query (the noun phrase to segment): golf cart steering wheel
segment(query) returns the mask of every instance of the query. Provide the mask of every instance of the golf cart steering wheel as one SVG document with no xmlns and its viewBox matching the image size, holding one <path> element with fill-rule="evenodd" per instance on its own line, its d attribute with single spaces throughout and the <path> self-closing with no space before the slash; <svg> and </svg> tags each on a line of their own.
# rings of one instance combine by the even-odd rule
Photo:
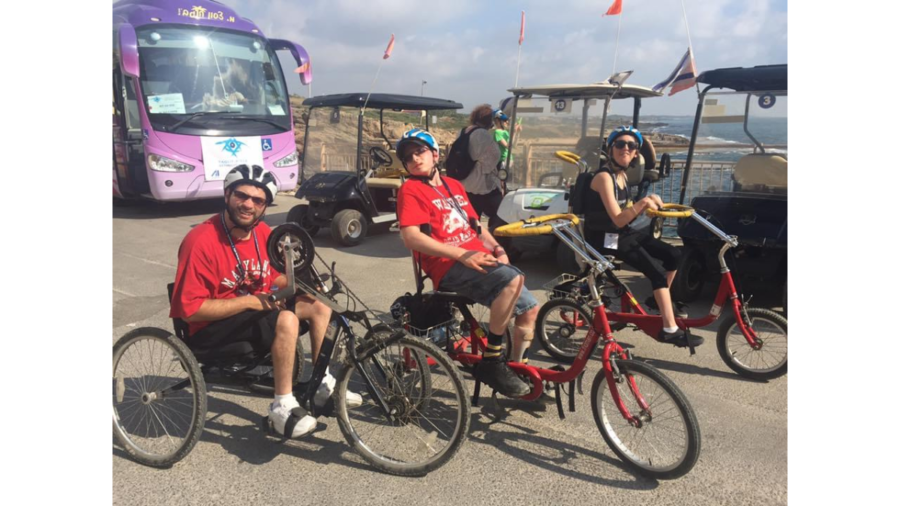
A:
<svg viewBox="0 0 900 506">
<path fill-rule="evenodd" d="M 693 214 L 694 210 L 692 207 L 673 203 L 664 203 L 660 210 L 647 209 L 646 212 L 648 216 L 652 217 L 675 218 L 688 218 Z"/>
<path fill-rule="evenodd" d="M 375 162 L 380 165 L 390 165 L 393 160 L 391 156 L 387 151 L 382 148 L 377 146 L 372 146 L 369 151 L 370 155 Z"/>
<path fill-rule="evenodd" d="M 573 214 L 552 214 L 539 217 L 535 217 L 501 226 L 495 229 L 493 233 L 493 236 L 508 237 L 542 235 L 552 233 L 553 225 L 549 224 L 543 225 L 539 224 L 551 221 L 567 221 L 567 225 L 578 226 L 579 218 Z"/>
<path fill-rule="evenodd" d="M 580 156 L 574 153 L 567 151 L 562 150 L 554 152 L 554 155 L 558 158 L 566 162 L 576 165 L 580 162 L 581 158 Z"/>
</svg>

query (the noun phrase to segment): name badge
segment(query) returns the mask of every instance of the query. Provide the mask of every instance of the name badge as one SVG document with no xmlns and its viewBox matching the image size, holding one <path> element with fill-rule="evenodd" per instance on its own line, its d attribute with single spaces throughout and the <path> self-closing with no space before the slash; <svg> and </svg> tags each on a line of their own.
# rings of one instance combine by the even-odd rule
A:
<svg viewBox="0 0 900 506">
<path fill-rule="evenodd" d="M 604 240 L 604 248 L 611 249 L 618 249 L 618 240 L 619 234 L 606 233 Z"/>
</svg>

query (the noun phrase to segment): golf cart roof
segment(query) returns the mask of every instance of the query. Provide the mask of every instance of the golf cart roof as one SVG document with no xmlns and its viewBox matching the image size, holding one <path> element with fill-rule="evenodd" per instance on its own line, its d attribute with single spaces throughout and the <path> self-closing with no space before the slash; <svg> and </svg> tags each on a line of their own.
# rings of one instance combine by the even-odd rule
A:
<svg viewBox="0 0 900 506">
<path fill-rule="evenodd" d="M 698 76 L 698 81 L 714 88 L 725 88 L 737 91 L 774 91 L 787 90 L 787 63 L 777 65 L 769 65 L 746 68 L 737 67 L 705 71 Z"/>
<path fill-rule="evenodd" d="M 428 97 L 392 94 L 373 93 L 369 96 L 367 108 L 376 109 L 421 110 L 461 109 L 463 104 L 449 100 Z M 347 94 L 336 94 L 313 97 L 305 100 L 303 105 L 310 107 L 337 107 L 344 106 L 361 108 L 366 102 L 367 93 L 349 93 Z"/>
<path fill-rule="evenodd" d="M 618 89 L 618 85 L 607 83 L 594 83 L 592 84 L 556 84 L 514 88 L 507 90 L 517 96 L 530 95 L 539 95 L 551 98 L 604 98 L 610 95 Z M 613 99 L 640 98 L 657 97 L 662 96 L 662 92 L 656 92 L 649 88 L 643 86 L 624 84 Z"/>
</svg>

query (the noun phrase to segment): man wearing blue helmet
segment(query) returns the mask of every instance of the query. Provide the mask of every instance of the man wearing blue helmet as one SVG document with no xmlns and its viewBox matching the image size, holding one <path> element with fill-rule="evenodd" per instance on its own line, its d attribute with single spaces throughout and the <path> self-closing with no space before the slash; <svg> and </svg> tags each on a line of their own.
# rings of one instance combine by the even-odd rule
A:
<svg viewBox="0 0 900 506">
<path fill-rule="evenodd" d="M 485 227 L 472 227 L 479 220 L 462 184 L 451 178 L 443 177 L 437 169 L 439 149 L 433 136 L 424 130 L 414 129 L 405 133 L 397 145 L 396 153 L 410 175 L 399 191 L 397 205 L 401 236 L 405 246 L 418 256 L 422 268 L 431 279 L 435 289 L 456 292 L 490 308 L 490 315 L 487 350 L 475 371 L 476 377 L 504 395 L 516 397 L 528 394 L 531 388 L 508 367 L 502 348 L 503 337 L 511 318 L 515 317 L 515 329 L 510 359 L 524 363 L 525 351 L 533 338 L 538 302 L 524 286 L 524 276 L 520 270 L 510 265 L 505 251 Z M 431 231 L 427 234 L 420 229 L 425 224 Z"/>
<path fill-rule="evenodd" d="M 626 170 L 632 163 L 636 163 L 640 149 L 644 141 L 639 129 L 628 126 L 619 126 L 607 138 L 607 159 L 593 178 L 585 202 L 585 238 L 596 249 L 604 255 L 614 255 L 644 274 L 651 282 L 653 296 L 646 302 L 650 307 L 658 307 L 664 324 L 657 339 L 678 346 L 688 346 L 687 337 L 677 326 L 669 288 L 675 276 L 680 254 L 677 248 L 651 236 L 646 229 L 636 229 L 632 227 L 636 219 L 647 209 L 658 209 L 664 204 L 657 195 L 651 194 L 636 202 L 632 201 L 626 176 Z M 690 336 L 695 347 L 704 341 L 698 336 Z M 662 262 L 662 269 L 656 264 L 657 260 Z M 682 317 L 688 316 L 679 310 Z"/>
</svg>

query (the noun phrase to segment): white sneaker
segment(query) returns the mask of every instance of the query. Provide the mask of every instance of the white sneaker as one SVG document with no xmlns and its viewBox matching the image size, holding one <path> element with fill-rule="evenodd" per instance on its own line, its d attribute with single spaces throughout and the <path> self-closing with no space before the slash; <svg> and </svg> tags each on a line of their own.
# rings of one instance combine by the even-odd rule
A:
<svg viewBox="0 0 900 506">
<path fill-rule="evenodd" d="M 285 427 L 288 421 L 292 416 L 296 417 L 303 414 L 299 419 L 293 429 L 292 433 L 286 437 L 293 438 L 297 438 L 305 435 L 311 432 L 317 426 L 317 419 L 299 410 L 297 415 L 292 415 L 292 410 L 300 407 L 296 399 L 291 399 L 293 400 L 285 404 L 273 402 L 269 408 L 269 418 L 277 432 L 282 435 L 285 435 Z"/>
<path fill-rule="evenodd" d="M 317 407 L 321 407 L 325 405 L 327 401 L 332 395 L 334 391 L 336 383 L 336 379 L 329 373 L 326 373 L 314 397 L 314 402 Z M 353 392 L 347 391 L 346 398 L 348 408 L 355 408 L 361 406 L 362 402 L 362 397 L 358 394 Z"/>
</svg>

